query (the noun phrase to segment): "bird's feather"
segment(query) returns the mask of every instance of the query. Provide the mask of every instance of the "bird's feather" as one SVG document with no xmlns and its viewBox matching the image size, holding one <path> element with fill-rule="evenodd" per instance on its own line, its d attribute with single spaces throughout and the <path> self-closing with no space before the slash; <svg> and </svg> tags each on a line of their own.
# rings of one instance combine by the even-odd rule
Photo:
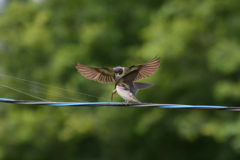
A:
<svg viewBox="0 0 240 160">
<path fill-rule="evenodd" d="M 81 64 L 77 62 L 75 62 L 75 66 L 79 73 L 83 76 L 88 79 L 97 81 L 103 83 L 109 83 L 114 82 L 115 75 L 114 70 L 113 68 L 101 67 L 91 67 Z"/>
<path fill-rule="evenodd" d="M 138 81 L 144 78 L 148 77 L 152 75 L 156 72 L 159 67 L 161 60 L 160 62 L 160 57 L 157 57 L 157 55 L 154 59 L 146 63 L 138 65 L 133 65 L 128 67 L 124 67 L 124 72 L 125 70 L 126 74 L 132 71 L 137 70 L 139 71 L 137 76 L 136 77 L 134 81 Z"/>
<path fill-rule="evenodd" d="M 135 95 L 136 95 L 137 91 L 141 89 L 144 89 L 152 87 L 154 84 L 144 83 L 134 82 L 133 85 L 134 85 L 134 89 L 130 91 Z"/>
</svg>

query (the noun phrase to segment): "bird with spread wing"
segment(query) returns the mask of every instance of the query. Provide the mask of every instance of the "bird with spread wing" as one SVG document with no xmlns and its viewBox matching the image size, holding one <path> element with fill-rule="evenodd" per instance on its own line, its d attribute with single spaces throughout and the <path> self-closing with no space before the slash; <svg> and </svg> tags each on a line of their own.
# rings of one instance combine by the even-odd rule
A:
<svg viewBox="0 0 240 160">
<path fill-rule="evenodd" d="M 153 84 L 143 83 L 134 82 L 150 76 L 154 74 L 157 70 L 160 64 L 160 57 L 155 56 L 155 58 L 148 62 L 143 64 L 138 65 L 134 65 L 127 67 L 121 67 L 119 66 L 114 68 L 100 67 L 90 67 L 77 62 L 76 61 L 75 66 L 79 73 L 88 79 L 97 81 L 103 83 L 108 83 L 115 82 L 115 87 L 112 94 L 111 101 L 113 97 L 113 96 L 116 92 L 128 103 L 129 99 L 131 101 L 140 102 L 134 96 L 139 89 L 145 89 L 150 87 L 154 85 Z"/>
<path fill-rule="evenodd" d="M 148 77 L 152 75 L 156 72 L 159 67 L 161 60 L 160 62 L 160 57 L 158 57 L 156 56 L 155 58 L 148 62 L 143 64 L 138 65 L 134 65 L 127 67 L 121 67 L 119 66 L 114 68 L 100 67 L 90 67 L 77 62 L 75 62 L 75 66 L 79 73 L 86 78 L 90 80 L 94 80 L 103 83 L 108 83 L 115 82 L 115 79 L 118 74 L 121 77 L 130 72 L 135 70 L 139 71 L 134 81 L 138 81 L 144 78 Z"/>
</svg>

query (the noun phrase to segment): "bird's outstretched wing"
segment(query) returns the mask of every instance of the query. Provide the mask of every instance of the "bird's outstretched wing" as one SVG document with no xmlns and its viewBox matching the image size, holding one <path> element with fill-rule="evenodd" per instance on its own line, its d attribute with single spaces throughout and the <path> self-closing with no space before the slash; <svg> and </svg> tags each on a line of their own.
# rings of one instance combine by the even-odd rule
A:
<svg viewBox="0 0 240 160">
<path fill-rule="evenodd" d="M 157 70 L 159 67 L 161 60 L 160 62 L 160 57 L 157 57 L 157 55 L 154 59 L 146 63 L 138 65 L 134 65 L 127 67 L 124 68 L 124 69 L 126 73 L 126 74 L 132 71 L 137 70 L 139 71 L 137 76 L 136 77 L 134 81 L 137 81 L 150 76 L 154 74 Z"/>
<path fill-rule="evenodd" d="M 81 64 L 77 62 L 75 62 L 75 66 L 79 73 L 83 76 L 88 79 L 97 81 L 103 83 L 109 83 L 114 82 L 115 78 L 114 70 L 113 68 L 99 67 L 91 67 Z"/>
</svg>

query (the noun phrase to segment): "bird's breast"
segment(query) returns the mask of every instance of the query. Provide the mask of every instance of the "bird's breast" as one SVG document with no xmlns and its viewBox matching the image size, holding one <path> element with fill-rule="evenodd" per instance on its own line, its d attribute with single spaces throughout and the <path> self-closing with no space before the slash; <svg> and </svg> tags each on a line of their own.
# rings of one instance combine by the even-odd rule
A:
<svg viewBox="0 0 240 160">
<path fill-rule="evenodd" d="M 130 94 L 129 96 L 130 91 L 129 90 L 126 86 L 121 84 L 122 85 L 117 85 L 116 88 L 117 92 L 123 99 L 128 100 L 130 99 Z"/>
</svg>

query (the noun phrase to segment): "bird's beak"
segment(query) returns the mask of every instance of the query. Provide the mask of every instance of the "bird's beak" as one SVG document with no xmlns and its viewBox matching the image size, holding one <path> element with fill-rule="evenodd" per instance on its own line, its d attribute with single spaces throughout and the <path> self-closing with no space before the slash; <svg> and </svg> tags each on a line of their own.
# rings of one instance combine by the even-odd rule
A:
<svg viewBox="0 0 240 160">
<path fill-rule="evenodd" d="M 118 80 L 118 79 L 122 78 L 119 76 L 119 73 L 117 73 L 115 79 L 115 84 Z"/>
</svg>

